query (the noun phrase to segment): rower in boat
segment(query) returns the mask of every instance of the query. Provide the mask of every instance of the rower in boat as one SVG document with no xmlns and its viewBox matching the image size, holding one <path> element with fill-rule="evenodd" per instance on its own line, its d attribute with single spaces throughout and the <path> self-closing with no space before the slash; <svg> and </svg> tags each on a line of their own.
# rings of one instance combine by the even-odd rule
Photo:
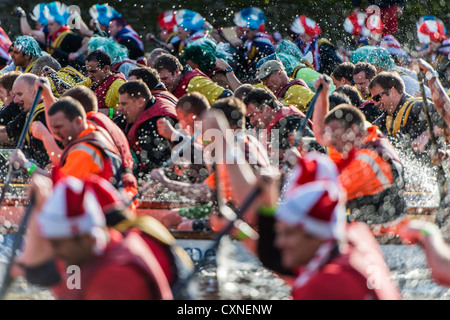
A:
<svg viewBox="0 0 450 320">
<path fill-rule="evenodd" d="M 38 81 L 38 77 L 33 74 L 21 74 L 14 82 L 13 88 L 14 98 L 14 102 L 19 105 L 24 112 L 21 113 L 5 126 L 0 128 L 0 143 L 4 144 L 10 141 L 10 139 L 15 139 L 20 136 L 24 126 L 28 117 L 31 117 L 31 125 L 26 133 L 23 152 L 27 157 L 33 160 L 33 166 L 38 166 L 42 169 L 51 162 L 42 142 L 34 137 L 31 132 L 31 126 L 36 123 L 39 122 L 46 126 L 46 120 L 43 103 L 40 98 L 32 115 L 30 113 L 37 91 L 35 87 L 35 82 Z"/>
<path fill-rule="evenodd" d="M 10 49 L 10 53 L 13 63 L 7 66 L 0 71 L 1 73 L 5 73 L 11 71 L 20 71 L 24 73 L 31 73 L 33 68 L 34 64 L 38 58 L 42 56 L 42 52 L 37 41 L 31 36 L 24 35 L 16 38 L 12 45 Z"/>
<path fill-rule="evenodd" d="M 58 181 L 61 177 L 69 175 L 82 179 L 88 174 L 98 174 L 106 179 L 119 184 L 121 181 L 119 169 L 121 166 L 120 154 L 106 130 L 87 122 L 86 113 L 81 103 L 70 97 L 64 97 L 53 103 L 48 112 L 48 120 L 52 133 L 62 144 L 64 148 L 59 164 L 52 169 L 52 177 L 54 181 Z M 10 161 L 15 162 L 29 174 L 37 173 L 43 175 L 48 175 L 47 171 L 38 167 L 29 161 L 21 150 L 17 149 L 11 156 Z"/>
<path fill-rule="evenodd" d="M 376 126 L 365 127 L 366 120 L 364 114 L 354 106 L 348 105 L 340 105 L 328 112 L 328 83 L 322 78 L 317 81 L 316 85 L 323 85 L 323 90 L 317 101 L 317 105 L 313 113 L 314 132 L 317 142 L 330 148 L 329 156 L 336 162 L 340 171 L 339 179 L 347 192 L 347 207 L 350 212 L 348 216 L 349 221 L 362 221 L 367 223 L 375 230 L 379 230 L 380 235 L 394 231 L 401 225 L 407 223 L 406 207 L 404 196 L 404 184 L 403 167 L 396 151 L 387 138 L 381 135 Z"/>
<path fill-rule="evenodd" d="M 54 186 L 49 178 L 38 176 L 33 178 L 32 189 L 36 196 L 36 204 L 25 240 L 26 248 L 19 258 L 22 274 L 31 283 L 51 288 L 57 298 L 75 300 L 108 299 L 173 299 L 173 294 L 170 285 L 176 283 L 182 274 L 183 264 L 177 264 L 176 260 L 181 261 L 178 255 L 170 250 L 176 249 L 175 241 L 156 220 L 147 226 L 154 229 L 155 234 L 163 235 L 162 239 L 173 243 L 165 243 L 159 238 L 146 234 L 132 224 L 123 227 L 121 232 L 111 227 L 110 223 L 126 222 L 125 218 L 117 220 L 119 216 L 118 211 L 124 210 L 120 193 L 106 180 L 96 175 L 88 175 L 82 180 L 69 176 L 63 178 Z M 66 285 L 68 266 L 77 265 L 81 274 L 79 290 L 73 290 Z M 192 267 L 185 254 L 186 267 Z M 75 252 L 70 249 L 78 248 Z"/>
<path fill-rule="evenodd" d="M 231 146 L 239 152 L 233 156 L 237 157 L 228 160 L 235 162 L 237 158 L 241 161 L 247 161 L 253 166 L 254 170 L 258 170 L 269 165 L 269 161 L 266 151 L 255 137 L 245 134 L 243 130 L 245 129 L 245 104 L 239 99 L 232 97 L 217 100 L 210 108 L 221 110 L 225 114 L 236 140 L 236 146 Z M 235 196 L 229 185 L 226 171 L 210 171 L 210 174 L 203 182 L 194 184 L 168 180 L 161 169 L 156 169 L 151 171 L 151 177 L 160 182 L 164 187 L 193 199 L 205 202 L 213 202 L 217 201 L 217 188 L 216 184 L 219 181 L 224 201 L 234 208 L 232 204 Z M 215 148 L 221 146 L 214 143 L 205 147 L 205 151 L 219 153 Z M 197 225 L 199 219 L 187 221 L 191 228 Z M 202 212 L 204 218 L 211 217 L 211 209 Z M 204 138 L 212 137 L 211 133 L 205 132 Z"/>
<path fill-rule="evenodd" d="M 255 190 L 260 190 L 250 210 L 257 214 L 259 239 L 256 253 L 265 266 L 280 275 L 293 286 L 293 297 L 300 299 L 364 299 L 370 297 L 374 299 L 401 299 L 398 290 L 392 282 L 379 247 L 367 225 L 363 222 L 345 223 L 345 193 L 339 181 L 339 174 L 336 164 L 324 154 L 311 152 L 301 159 L 295 169 L 299 173 L 293 181 L 284 195 L 280 198 L 280 173 L 275 166 L 271 166 L 272 171 L 264 172 L 259 179 L 247 163 L 226 162 L 226 153 L 219 154 L 220 164 L 229 173 L 231 186 L 237 195 L 236 202 L 241 206 Z M 204 130 L 215 129 L 224 133 L 227 128 L 226 121 L 220 113 L 210 111 L 204 117 Z M 368 288 L 366 278 L 371 276 L 367 272 L 367 253 L 373 258 L 373 265 L 379 272 L 379 286 Z M 348 271 L 343 291 L 342 286 L 334 287 Z M 231 142 L 223 135 L 222 144 Z M 294 279 L 296 272 L 301 273 Z M 356 269 L 358 275 L 354 278 Z"/>
<path fill-rule="evenodd" d="M 150 90 L 144 82 L 140 81 L 128 81 L 119 88 L 119 105 L 118 110 L 121 114 L 113 120 L 122 129 L 127 137 L 129 145 L 135 158 L 136 166 L 134 172 L 135 176 L 141 179 L 154 168 L 161 167 L 170 157 L 170 142 L 158 133 L 157 128 L 157 120 L 163 118 L 171 122 L 172 126 L 178 121 L 174 102 L 167 99 L 156 99 L 152 94 Z"/>
</svg>

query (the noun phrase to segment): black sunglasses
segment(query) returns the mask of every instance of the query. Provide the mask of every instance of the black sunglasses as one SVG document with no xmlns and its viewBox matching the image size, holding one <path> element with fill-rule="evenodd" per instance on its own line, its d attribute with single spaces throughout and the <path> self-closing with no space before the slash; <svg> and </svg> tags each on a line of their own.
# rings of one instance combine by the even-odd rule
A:
<svg viewBox="0 0 450 320">
<path fill-rule="evenodd" d="M 376 102 L 380 101 L 381 97 L 385 94 L 388 94 L 389 93 L 391 89 L 386 89 L 388 90 L 383 91 L 376 95 L 372 97 L 372 100 Z"/>
</svg>

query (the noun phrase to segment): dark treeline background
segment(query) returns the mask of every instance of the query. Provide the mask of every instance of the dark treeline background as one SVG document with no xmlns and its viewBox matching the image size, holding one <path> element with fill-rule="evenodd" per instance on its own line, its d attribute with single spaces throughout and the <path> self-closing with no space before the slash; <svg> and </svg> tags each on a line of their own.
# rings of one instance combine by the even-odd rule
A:
<svg viewBox="0 0 450 320">
<path fill-rule="evenodd" d="M 285 0 L 281 1 L 267 0 L 165 0 L 120 0 L 102 1 L 82 0 L 62 1 L 67 5 L 76 5 L 80 7 L 82 16 L 87 24 L 90 19 L 88 10 L 95 3 L 108 3 L 121 13 L 139 34 L 143 36 L 150 31 L 157 36 L 158 30 L 156 18 L 162 11 L 170 9 L 190 9 L 198 12 L 215 26 L 226 27 L 233 27 L 233 17 L 234 13 L 246 7 L 253 6 L 258 7 L 264 11 L 267 17 L 266 29 L 271 33 L 278 31 L 284 37 L 288 36 L 289 26 L 297 15 L 305 15 L 318 22 L 322 29 L 324 35 L 338 45 L 343 45 L 349 35 L 343 29 L 342 25 L 346 16 L 351 12 L 352 8 L 351 0 Z M 407 0 L 407 4 L 399 21 L 399 32 L 396 36 L 401 43 L 405 45 L 406 49 L 411 49 L 418 44 L 416 32 L 416 22 L 422 15 L 434 15 L 440 18 L 449 29 L 450 27 L 450 0 Z M 19 18 L 12 14 L 15 6 L 19 5 L 29 14 L 37 3 L 50 1 L 43 1 L 23 0 L 19 1 L 5 0 L 0 0 L 0 17 L 1 25 L 13 40 L 15 36 L 20 35 Z M 151 51 L 154 47 L 153 43 L 145 42 L 146 51 Z M 33 21 L 29 19 L 29 23 L 33 26 Z M 363 5 L 367 2 L 363 0 Z"/>
</svg>

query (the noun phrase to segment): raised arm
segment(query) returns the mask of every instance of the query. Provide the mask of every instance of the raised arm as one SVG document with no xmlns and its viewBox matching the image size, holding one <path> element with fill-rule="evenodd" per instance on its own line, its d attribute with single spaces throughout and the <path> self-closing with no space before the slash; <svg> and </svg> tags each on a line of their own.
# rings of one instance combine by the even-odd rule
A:
<svg viewBox="0 0 450 320">
<path fill-rule="evenodd" d="M 326 81 L 325 75 L 316 80 L 315 85 L 316 90 L 320 85 L 324 86 L 318 97 L 314 109 L 312 123 L 313 121 L 313 129 L 314 135 L 316 139 L 316 142 L 323 146 L 329 146 L 324 136 L 325 132 L 324 127 L 325 129 L 324 121 L 325 117 L 329 110 L 329 103 L 328 94 L 329 90 L 330 82 Z"/>
<path fill-rule="evenodd" d="M 449 126 L 450 124 L 450 98 L 447 94 L 440 81 L 437 73 L 432 66 L 422 59 L 417 60 L 417 66 L 420 68 L 420 72 L 424 73 L 428 82 L 434 104 L 436 108 L 439 113 L 444 119 Z"/>
</svg>

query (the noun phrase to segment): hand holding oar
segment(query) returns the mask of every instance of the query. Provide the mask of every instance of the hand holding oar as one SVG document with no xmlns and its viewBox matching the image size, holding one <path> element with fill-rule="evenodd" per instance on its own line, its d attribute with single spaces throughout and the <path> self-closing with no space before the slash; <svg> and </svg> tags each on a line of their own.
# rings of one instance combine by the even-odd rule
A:
<svg viewBox="0 0 450 320">
<path fill-rule="evenodd" d="M 39 101 L 41 96 L 42 89 L 40 86 L 37 90 L 33 103 L 30 110 L 29 109 L 28 115 L 20 136 L 18 141 L 17 148 L 15 149 L 20 149 L 20 151 L 23 147 L 25 142 L 25 138 L 30 127 L 34 112 Z M 10 182 L 12 177 L 13 169 L 13 165 L 14 164 L 10 163 L 8 172 L 5 180 L 4 185 L 0 199 L 0 205 L 3 203 L 6 193 L 9 187 Z"/>
<path fill-rule="evenodd" d="M 167 167 L 173 163 L 175 159 L 181 155 L 197 138 L 201 133 L 201 131 L 196 131 L 190 139 L 185 141 L 181 146 L 177 152 L 173 154 L 172 155 L 160 168 L 163 169 Z M 155 181 L 151 178 L 150 179 L 150 180 L 146 182 L 140 190 L 133 197 L 127 204 L 127 207 L 131 205 L 136 199 L 140 198 L 145 191 L 153 185 Z"/>
</svg>

